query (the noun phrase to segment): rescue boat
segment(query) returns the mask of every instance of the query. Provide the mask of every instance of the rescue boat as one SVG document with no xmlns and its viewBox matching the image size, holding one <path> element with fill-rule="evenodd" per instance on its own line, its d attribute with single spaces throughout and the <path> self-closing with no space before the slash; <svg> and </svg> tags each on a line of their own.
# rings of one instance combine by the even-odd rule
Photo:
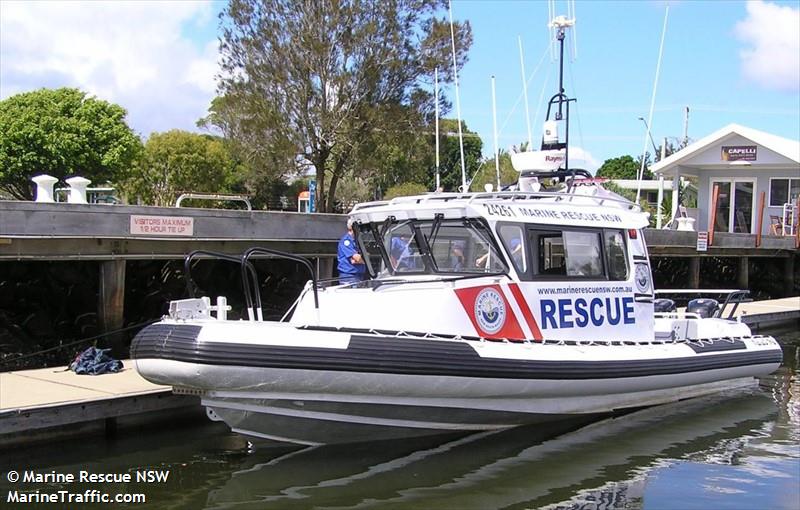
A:
<svg viewBox="0 0 800 510">
<path fill-rule="evenodd" d="M 131 356 L 140 374 L 151 382 L 173 386 L 176 392 L 198 394 L 212 419 L 223 421 L 236 432 L 263 439 L 307 445 L 388 439 L 444 433 L 494 430 L 657 405 L 749 385 L 780 366 L 783 351 L 773 337 L 753 334 L 746 325 L 732 318 L 732 304 L 703 301 L 681 313 L 666 301 L 656 301 L 644 233 L 649 218 L 638 206 L 603 188 L 588 172 L 569 167 L 569 144 L 558 141 L 557 122 L 564 107 L 567 134 L 570 102 L 562 88 L 550 101 L 541 151 L 514 153 L 512 162 L 521 175 L 513 189 L 478 193 L 438 193 L 359 204 L 350 212 L 357 245 L 366 262 L 369 279 L 357 283 L 329 284 L 318 282 L 314 268 L 305 258 L 255 247 L 232 259 L 241 262 L 248 320 L 229 320 L 227 300 L 197 297 L 171 302 L 168 316 L 142 330 L 132 342 Z M 283 256 L 307 265 L 311 278 L 282 321 L 264 321 L 252 256 Z M 561 44 L 568 20 L 558 26 Z M 192 253 L 187 258 L 187 276 L 190 280 Z"/>
<path fill-rule="evenodd" d="M 358 244 L 367 261 L 369 280 L 343 285 L 321 285 L 312 277 L 284 321 L 263 321 L 257 309 L 249 310 L 249 320 L 227 320 L 227 303 L 195 298 L 171 302 L 169 316 L 141 331 L 133 341 L 132 357 L 140 374 L 151 382 L 174 386 L 177 392 L 199 394 L 211 418 L 223 420 L 236 432 L 267 439 L 305 445 L 394 438 L 437 433 L 490 430 L 666 403 L 747 385 L 778 368 L 783 354 L 774 337 L 752 334 L 747 325 L 722 315 L 732 308 L 655 312 L 652 279 L 643 232 L 648 217 L 636 206 L 593 184 L 560 191 L 520 191 L 465 194 L 432 194 L 357 205 L 352 211 Z M 255 248 L 242 256 L 245 280 L 249 282 L 249 257 L 267 250 Z"/>
</svg>

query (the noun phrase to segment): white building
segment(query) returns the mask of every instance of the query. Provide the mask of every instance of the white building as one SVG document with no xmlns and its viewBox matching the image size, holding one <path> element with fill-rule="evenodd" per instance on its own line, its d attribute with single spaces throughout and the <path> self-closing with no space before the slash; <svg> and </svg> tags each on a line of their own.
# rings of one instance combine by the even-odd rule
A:
<svg viewBox="0 0 800 510">
<path fill-rule="evenodd" d="M 789 233 L 796 227 L 798 215 L 796 208 L 800 187 L 800 142 L 738 125 L 731 124 L 697 141 L 653 165 L 651 169 L 654 174 L 673 180 L 685 176 L 695 177 L 698 184 L 698 220 L 695 226 L 699 231 L 709 230 L 714 188 L 716 184 L 719 192 L 715 208 L 715 231 L 722 232 L 756 234 L 760 198 L 763 192 L 764 200 L 761 233 L 765 235 Z M 672 189 L 673 218 L 678 205 L 678 189 Z"/>
</svg>

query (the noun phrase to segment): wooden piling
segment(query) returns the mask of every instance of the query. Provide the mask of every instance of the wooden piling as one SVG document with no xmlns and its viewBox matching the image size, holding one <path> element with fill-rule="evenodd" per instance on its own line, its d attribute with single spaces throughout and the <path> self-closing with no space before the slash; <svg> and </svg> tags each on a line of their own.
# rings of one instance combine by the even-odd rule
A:
<svg viewBox="0 0 800 510">
<path fill-rule="evenodd" d="M 692 289 L 700 289 L 700 265 L 701 257 L 690 257 L 689 276 L 688 288 Z"/>
<path fill-rule="evenodd" d="M 737 281 L 739 289 L 749 289 L 749 258 L 745 256 L 741 256 L 738 260 L 738 276 Z"/>
<path fill-rule="evenodd" d="M 124 323 L 124 304 L 126 261 L 121 259 L 115 259 L 100 262 L 99 278 L 98 311 L 100 326 L 103 332 L 109 332 L 121 329 Z M 116 334 L 106 337 L 106 344 L 110 346 L 117 357 L 125 357 L 124 338 L 122 334 Z"/>
</svg>

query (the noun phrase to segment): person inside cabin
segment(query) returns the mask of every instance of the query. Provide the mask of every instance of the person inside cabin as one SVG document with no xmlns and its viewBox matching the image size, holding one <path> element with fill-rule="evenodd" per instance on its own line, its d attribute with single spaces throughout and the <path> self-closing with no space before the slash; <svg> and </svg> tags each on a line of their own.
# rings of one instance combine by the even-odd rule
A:
<svg viewBox="0 0 800 510">
<path fill-rule="evenodd" d="M 451 254 L 451 261 L 452 271 L 457 272 L 464 270 L 464 263 L 465 259 L 462 248 L 458 246 L 453 246 Z"/>
<path fill-rule="evenodd" d="M 339 280 L 341 284 L 345 284 L 356 283 L 364 280 L 366 273 L 366 267 L 362 255 L 360 254 L 353 235 L 353 219 L 349 218 L 347 222 L 347 232 L 343 235 L 338 244 L 337 256 L 338 262 Z"/>
<path fill-rule="evenodd" d="M 510 241 L 511 249 L 511 255 L 518 267 L 522 266 L 522 244 L 519 237 L 515 237 Z M 479 268 L 486 268 L 489 260 L 490 251 L 486 253 L 476 259 L 475 265 Z"/>
<path fill-rule="evenodd" d="M 399 271 L 415 271 L 422 268 L 421 261 L 412 236 L 406 232 L 402 232 L 397 236 L 391 239 L 390 249 L 389 253 L 390 257 L 390 261 L 394 270 Z"/>
</svg>

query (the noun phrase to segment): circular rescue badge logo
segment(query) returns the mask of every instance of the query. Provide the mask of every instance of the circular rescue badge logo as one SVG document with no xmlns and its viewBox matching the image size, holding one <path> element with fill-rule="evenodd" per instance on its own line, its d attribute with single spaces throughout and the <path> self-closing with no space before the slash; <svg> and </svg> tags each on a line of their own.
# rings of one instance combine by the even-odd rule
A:
<svg viewBox="0 0 800 510">
<path fill-rule="evenodd" d="M 636 264 L 635 271 L 635 282 L 638 289 L 640 293 L 649 293 L 650 289 L 650 273 L 647 265 L 643 264 Z"/>
<path fill-rule="evenodd" d="M 494 334 L 501 330 L 504 325 L 506 318 L 506 309 L 503 297 L 494 289 L 488 288 L 481 291 L 476 298 L 474 311 L 477 323 L 484 332 L 488 334 Z"/>
</svg>

